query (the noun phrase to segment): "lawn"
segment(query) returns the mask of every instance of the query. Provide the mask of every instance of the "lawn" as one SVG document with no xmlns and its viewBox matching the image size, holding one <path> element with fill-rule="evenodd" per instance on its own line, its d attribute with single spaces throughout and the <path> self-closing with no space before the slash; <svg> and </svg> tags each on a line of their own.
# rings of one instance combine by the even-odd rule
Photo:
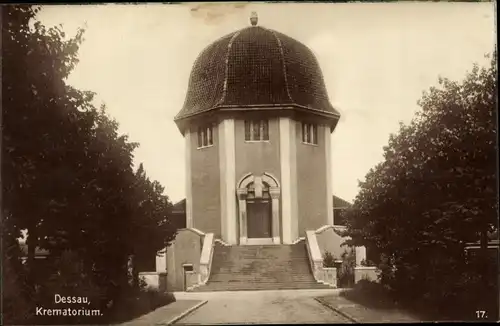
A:
<svg viewBox="0 0 500 326">
<path fill-rule="evenodd" d="M 364 310 L 374 312 L 378 311 L 387 314 L 394 312 L 402 312 L 416 319 L 424 321 L 457 321 L 462 320 L 477 321 L 475 313 L 477 308 L 473 307 L 460 307 L 454 304 L 452 308 L 446 310 L 445 307 L 439 307 L 421 299 L 417 298 L 403 300 L 398 298 L 395 294 L 391 292 L 378 283 L 366 281 L 360 281 L 354 288 L 340 292 L 341 297 L 366 309 Z"/>
</svg>

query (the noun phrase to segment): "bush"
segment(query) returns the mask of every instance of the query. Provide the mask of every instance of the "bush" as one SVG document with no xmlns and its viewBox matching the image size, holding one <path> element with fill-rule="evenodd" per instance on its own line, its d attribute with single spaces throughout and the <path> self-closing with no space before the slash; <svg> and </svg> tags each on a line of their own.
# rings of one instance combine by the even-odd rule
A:
<svg viewBox="0 0 500 326">
<path fill-rule="evenodd" d="M 336 259 L 334 255 L 328 251 L 326 251 L 323 256 L 323 267 L 328 268 L 330 268 L 335 267 L 335 263 Z"/>
<path fill-rule="evenodd" d="M 164 293 L 145 288 L 144 284 L 138 287 L 129 286 L 125 287 L 121 286 L 119 299 L 111 300 L 107 288 L 100 287 L 95 280 L 95 275 L 84 270 L 82 261 L 77 253 L 69 251 L 64 251 L 59 258 L 54 257 L 48 265 L 52 271 L 51 277 L 38 287 L 30 295 L 25 295 L 23 289 L 28 287 L 23 285 L 24 268 L 15 269 L 15 263 L 11 260 L 4 260 L 3 288 L 4 300 L 4 311 L 3 320 L 5 324 L 32 324 L 41 325 L 58 324 L 62 325 L 81 324 L 104 324 L 128 321 L 175 301 L 175 297 L 170 293 Z M 65 309 L 69 308 L 78 310 L 82 308 L 100 311 L 101 316 L 66 316 L 62 315 L 56 316 L 42 316 L 34 314 L 38 306 L 47 309 Z M 71 304 L 55 303 L 55 294 L 65 297 L 83 297 L 88 298 L 89 304 Z"/>
<path fill-rule="evenodd" d="M 14 325 L 27 324 L 33 315 L 32 307 L 33 307 L 32 301 L 27 293 L 28 287 L 25 274 L 19 261 L 15 258 L 8 257 L 3 260 L 2 282 L 0 283 L 3 302 L 3 307 L 2 315 L 4 325 Z"/>
<path fill-rule="evenodd" d="M 51 276 L 42 283 L 34 295 L 34 299 L 37 304 L 33 306 L 33 310 L 37 307 L 61 309 L 69 308 L 78 310 L 82 308 L 93 310 L 94 309 L 99 309 L 103 315 L 107 304 L 105 289 L 100 288 L 96 283 L 92 274 L 85 270 L 82 261 L 77 253 L 67 250 L 62 253 L 60 257 L 51 257 L 53 260 L 50 265 L 52 272 Z M 101 316 L 38 316 L 34 318 L 33 322 L 37 324 L 95 324 L 100 322 Z M 62 297 L 78 297 L 87 298 L 89 303 L 77 303 L 73 304 L 59 303 L 54 302 L 56 294 Z"/>
</svg>

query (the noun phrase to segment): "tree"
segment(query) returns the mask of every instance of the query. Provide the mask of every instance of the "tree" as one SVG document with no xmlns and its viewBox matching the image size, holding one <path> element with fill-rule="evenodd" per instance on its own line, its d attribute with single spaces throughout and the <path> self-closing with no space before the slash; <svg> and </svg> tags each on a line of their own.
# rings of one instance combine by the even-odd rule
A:
<svg viewBox="0 0 500 326">
<path fill-rule="evenodd" d="M 147 176 L 142 163 L 141 162 L 135 174 L 135 179 L 134 190 L 137 201 L 134 214 L 135 221 L 134 223 L 135 227 L 130 235 L 133 239 L 132 244 L 134 244 L 132 250 L 135 260 L 134 266 L 137 267 L 144 265 L 158 251 L 168 246 L 175 236 L 175 229 L 170 220 L 172 205 L 167 196 L 163 196 L 164 188 L 159 182 L 150 180 Z M 134 283 L 138 285 L 138 270 L 134 269 Z"/>
<path fill-rule="evenodd" d="M 464 243 L 480 240 L 485 257 L 487 249 L 487 232 L 497 228 L 497 209 L 496 166 L 497 146 L 496 113 L 497 98 L 496 73 L 497 57 L 494 53 L 489 67 L 479 68 L 476 64 L 461 83 L 439 78 L 440 87 L 432 87 L 419 102 L 421 109 L 409 125 L 400 124 L 399 134 L 390 136 L 389 143 L 384 149 L 384 161 L 370 170 L 352 207 L 347 212 L 347 225 L 352 244 L 363 245 L 378 252 L 391 267 L 385 270 L 397 271 L 392 278 L 389 273 L 383 274 L 396 290 L 406 291 L 410 295 L 435 295 L 448 292 L 462 282 L 465 271 Z M 484 284 L 493 284 L 493 276 L 487 272 L 485 265 L 479 269 L 476 264 L 476 270 L 481 270 Z"/>
<path fill-rule="evenodd" d="M 64 80 L 77 62 L 76 52 L 82 39 L 83 31 L 79 30 L 74 38 L 64 41 L 65 34 L 57 28 L 47 30 L 38 22 L 31 29 L 29 24 L 35 16 L 39 9 L 31 6 L 6 6 L 3 10 L 3 27 L 2 31 L 3 51 L 3 117 L 2 134 L 4 138 L 2 150 L 3 195 L 5 214 L 13 216 L 11 227 L 17 237 L 22 229 L 28 229 L 28 237 L 29 253 L 28 266 L 33 265 L 35 248 L 43 242 L 43 229 L 50 230 L 51 220 L 65 203 L 65 190 L 73 183 L 65 181 L 73 179 L 67 166 L 80 158 L 82 152 L 78 128 L 90 128 L 95 112 L 91 111 L 84 113 L 77 112 L 76 107 L 90 100 L 91 94 L 79 92 L 65 85 Z"/>
<path fill-rule="evenodd" d="M 73 38 L 68 38 L 58 26 L 48 29 L 35 20 L 39 7 L 27 5 L 4 6 L 2 35 L 3 49 L 2 173 L 3 211 L 5 218 L 7 242 L 14 244 L 24 228 L 28 230 L 28 283 L 31 287 L 31 297 L 36 300 L 36 285 L 47 283 L 46 279 L 36 279 L 35 247 L 48 249 L 52 257 L 59 257 L 68 250 L 82 261 L 82 269 L 89 277 L 85 282 L 93 282 L 104 291 L 103 305 L 125 293 L 128 287 L 127 272 L 128 257 L 143 248 L 154 253 L 163 248 L 172 238 L 175 232 L 168 222 L 170 203 L 160 184 L 135 174 L 133 167 L 133 151 L 139 145 L 128 141 L 128 136 L 118 134 L 118 123 L 107 115 L 105 105 L 98 109 L 93 104 L 94 93 L 79 91 L 64 82 L 78 62 L 77 53 L 85 32 L 80 29 Z M 53 272 L 59 271 L 61 264 L 52 264 Z M 145 197 L 149 204 L 143 207 Z"/>
</svg>

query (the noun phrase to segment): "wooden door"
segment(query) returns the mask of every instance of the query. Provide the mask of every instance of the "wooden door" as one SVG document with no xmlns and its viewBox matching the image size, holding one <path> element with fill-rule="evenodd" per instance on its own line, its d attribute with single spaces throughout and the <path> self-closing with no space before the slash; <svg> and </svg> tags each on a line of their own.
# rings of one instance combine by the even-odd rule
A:
<svg viewBox="0 0 500 326">
<path fill-rule="evenodd" d="M 269 200 L 252 200 L 247 202 L 247 234 L 248 238 L 272 238 L 271 229 L 271 204 Z"/>
</svg>

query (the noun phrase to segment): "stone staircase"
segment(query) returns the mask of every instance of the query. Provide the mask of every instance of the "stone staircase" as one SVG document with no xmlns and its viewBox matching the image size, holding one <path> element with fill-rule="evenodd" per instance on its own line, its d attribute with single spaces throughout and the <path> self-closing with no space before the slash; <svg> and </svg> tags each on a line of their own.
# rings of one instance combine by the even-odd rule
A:
<svg viewBox="0 0 500 326">
<path fill-rule="evenodd" d="M 307 250 L 304 241 L 297 244 L 291 245 L 226 246 L 215 243 L 210 277 L 206 284 L 192 290 L 194 292 L 227 291 L 256 290 L 310 289 L 330 289 L 330 286 L 319 283 L 315 280 L 310 268 Z"/>
</svg>

